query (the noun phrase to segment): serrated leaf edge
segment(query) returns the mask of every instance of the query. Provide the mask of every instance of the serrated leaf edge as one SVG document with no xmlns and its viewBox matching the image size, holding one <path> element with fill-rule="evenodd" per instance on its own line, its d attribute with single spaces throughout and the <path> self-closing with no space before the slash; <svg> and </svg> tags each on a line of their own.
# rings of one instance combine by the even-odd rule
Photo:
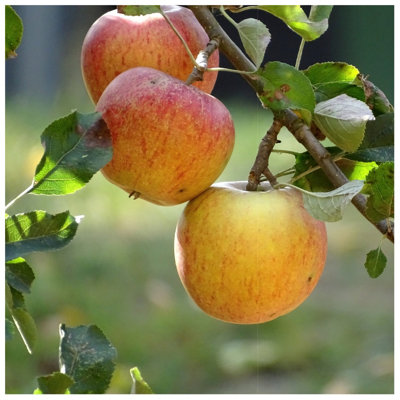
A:
<svg viewBox="0 0 400 400">
<path fill-rule="evenodd" d="M 287 183 L 282 185 L 291 187 L 299 191 L 303 194 L 304 206 L 307 210 L 314 218 L 319 219 L 326 222 L 335 222 L 341 219 L 343 212 L 346 207 L 350 202 L 354 196 L 358 194 L 362 189 L 364 185 L 364 182 L 360 180 L 352 180 L 341 186 L 331 191 L 327 192 L 310 192 L 297 186 Z M 308 207 L 309 201 L 304 196 L 308 196 L 308 197 L 316 200 L 318 205 L 318 199 L 324 198 L 335 197 L 344 197 L 344 201 L 341 202 L 338 207 L 333 203 L 334 209 L 337 213 L 327 213 L 325 209 L 321 208 L 320 209 L 327 218 L 321 219 L 321 214 L 316 214 L 312 208 Z M 350 186 L 351 190 L 348 190 Z M 338 213 L 339 217 L 336 216 Z"/>
<path fill-rule="evenodd" d="M 386 267 L 387 263 L 387 258 L 385 254 L 383 252 L 381 246 L 380 246 L 376 249 L 374 249 L 367 253 L 366 261 L 365 261 L 364 265 L 367 271 L 369 276 L 374 279 L 379 277 L 383 272 Z M 367 263 L 370 256 L 373 252 L 377 252 L 376 258 L 375 256 L 373 260 L 375 262 L 374 267 L 372 270 L 375 271 L 375 267 L 377 264 L 380 256 L 384 258 L 383 259 L 384 264 L 382 270 L 378 275 L 371 275 L 371 268 L 367 268 Z"/>
</svg>

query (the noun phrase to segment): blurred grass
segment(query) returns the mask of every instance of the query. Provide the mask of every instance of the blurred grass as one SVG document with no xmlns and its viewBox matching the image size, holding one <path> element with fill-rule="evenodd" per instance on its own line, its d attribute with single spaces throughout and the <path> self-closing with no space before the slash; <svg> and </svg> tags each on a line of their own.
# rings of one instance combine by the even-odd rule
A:
<svg viewBox="0 0 400 400">
<path fill-rule="evenodd" d="M 36 274 L 31 293 L 26 299 L 27 306 L 36 320 L 39 330 L 39 344 L 33 355 L 29 357 L 18 335 L 6 344 L 6 393 L 31 393 L 36 386 L 35 377 L 58 369 L 58 327 L 61 322 L 71 327 L 80 324 L 97 324 L 118 350 L 118 362 L 109 393 L 130 393 L 129 367 L 138 366 L 144 378 L 156 393 L 393 393 L 393 245 L 384 242 L 384 250 L 388 258 L 388 265 L 382 276 L 375 280 L 369 278 L 363 264 L 368 251 L 378 246 L 382 236 L 350 206 L 343 221 L 328 225 L 329 251 L 325 272 L 310 298 L 294 312 L 266 324 L 251 326 L 232 325 L 215 320 L 199 311 L 186 294 L 176 273 L 173 256 L 173 240 L 175 225 L 184 205 L 166 208 L 127 198 L 127 194 L 108 182 L 98 173 L 85 188 L 73 195 L 62 197 L 26 196 L 8 211 L 13 213 L 36 209 L 58 212 L 69 209 L 73 215 L 85 215 L 76 237 L 69 246 L 56 252 L 32 254 L 26 257 Z M 42 153 L 39 135 L 49 123 L 71 111 L 59 106 L 43 108 L 38 104 L 18 103 L 6 105 L 6 203 L 30 184 L 36 164 Z M 227 103 L 235 122 L 237 137 L 235 149 L 229 164 L 219 180 L 246 180 L 260 141 L 271 121 L 270 114 L 255 104 L 239 104 Z M 292 156 L 273 154 L 270 165 L 274 173 L 291 166 Z M 280 149 L 302 150 L 290 135 L 282 132 Z"/>
</svg>

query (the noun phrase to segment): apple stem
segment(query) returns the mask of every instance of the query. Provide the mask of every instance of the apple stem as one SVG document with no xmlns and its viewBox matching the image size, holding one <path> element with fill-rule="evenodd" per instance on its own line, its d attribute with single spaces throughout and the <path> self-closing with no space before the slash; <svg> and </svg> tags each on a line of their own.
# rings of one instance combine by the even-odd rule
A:
<svg viewBox="0 0 400 400">
<path fill-rule="evenodd" d="M 134 190 L 135 191 L 133 191 L 129 194 L 129 198 L 132 197 L 133 197 L 134 200 L 138 199 L 140 197 L 141 193 Z"/>
<path fill-rule="evenodd" d="M 303 120 L 296 115 L 291 109 L 286 109 L 275 113 L 274 117 L 293 134 L 293 135 L 307 150 L 321 168 L 328 179 L 335 187 L 339 187 L 345 184 L 348 180 L 341 170 L 332 159 L 330 154 L 314 135 L 312 131 Z M 244 71 L 253 71 L 254 67 L 253 63 L 249 60 L 240 48 L 236 45 L 225 31 L 224 31 L 207 6 L 188 6 L 211 38 L 218 38 L 219 42 L 219 49 L 233 65 L 236 69 Z M 360 213 L 391 241 L 394 242 L 394 223 L 385 219 L 376 223 L 370 220 L 366 213 L 367 205 L 367 199 L 365 195 L 361 194 L 357 194 L 352 200 L 353 205 L 358 209 Z M 242 74 L 242 76 L 258 95 L 263 92 L 263 83 L 261 79 L 255 75 L 250 75 Z"/>
<path fill-rule="evenodd" d="M 262 139 L 259 145 L 258 152 L 254 163 L 250 171 L 248 179 L 248 183 L 245 190 L 252 191 L 256 191 L 261 179 L 262 174 L 267 178 L 271 185 L 271 186 L 275 186 L 277 183 L 276 177 L 272 174 L 268 167 L 269 163 L 269 158 L 273 148 L 277 142 L 277 137 L 282 127 L 282 123 L 278 119 L 274 118 L 273 122 L 270 128 Z"/>
</svg>

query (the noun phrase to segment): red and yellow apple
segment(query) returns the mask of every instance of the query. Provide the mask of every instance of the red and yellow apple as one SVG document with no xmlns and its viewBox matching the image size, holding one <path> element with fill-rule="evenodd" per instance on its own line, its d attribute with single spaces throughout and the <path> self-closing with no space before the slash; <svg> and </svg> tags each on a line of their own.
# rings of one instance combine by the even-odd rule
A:
<svg viewBox="0 0 400 400">
<path fill-rule="evenodd" d="M 326 258 L 327 240 L 325 224 L 313 218 L 304 208 L 301 193 L 292 188 L 274 189 L 266 182 L 261 184 L 258 191 L 245 191 L 247 182 L 227 182 L 213 185 L 197 197 L 188 202 L 178 223 L 175 236 L 175 257 L 178 274 L 187 292 L 198 306 L 206 313 L 216 318 L 227 322 L 245 324 L 262 323 L 272 320 L 289 312 L 299 306 L 310 294 L 316 285 L 323 271 Z"/>
<path fill-rule="evenodd" d="M 96 108 L 101 113 L 111 133 L 113 149 L 113 158 L 101 171 L 107 179 L 129 193 L 160 205 L 174 205 L 191 199 L 206 189 L 218 178 L 228 161 L 232 152 L 234 143 L 234 125 L 228 109 L 217 98 L 153 68 L 137 67 L 121 73 L 110 83 L 100 98 Z"/>
<path fill-rule="evenodd" d="M 89 95 L 95 104 L 109 83 L 122 72 L 131 68 L 141 66 L 149 67 L 163 71 L 177 78 L 185 81 L 193 70 L 193 65 L 181 41 L 160 13 L 153 13 L 145 15 L 133 16 L 125 15 L 114 10 L 103 15 L 91 26 L 83 42 L 81 54 L 81 65 L 83 77 Z M 161 7 L 180 33 L 195 57 L 199 51 L 205 48 L 209 40 L 205 31 L 189 9 L 177 6 L 166 5 Z M 217 77 L 217 72 L 205 72 L 203 81 L 193 84 L 207 93 L 211 93 Z M 215 51 L 209 59 L 209 67 L 217 67 L 219 63 L 218 51 Z"/>
</svg>

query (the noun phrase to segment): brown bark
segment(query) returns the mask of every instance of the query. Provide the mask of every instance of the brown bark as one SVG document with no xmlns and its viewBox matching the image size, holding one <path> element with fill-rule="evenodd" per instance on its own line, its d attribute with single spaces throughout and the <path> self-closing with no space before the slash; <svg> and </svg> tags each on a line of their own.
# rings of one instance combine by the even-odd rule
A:
<svg viewBox="0 0 400 400">
<path fill-rule="evenodd" d="M 347 178 L 331 158 L 329 153 L 313 134 L 309 127 L 289 108 L 283 111 L 275 114 L 274 119 L 278 121 L 290 131 L 300 143 L 302 143 L 321 168 L 329 180 L 336 188 L 348 182 Z M 216 39 L 219 43 L 219 49 L 237 70 L 244 71 L 254 71 L 254 64 L 245 56 L 239 47 L 235 44 L 221 27 L 210 10 L 207 6 L 188 6 L 192 11 L 211 39 Z M 366 196 L 359 194 L 353 198 L 352 202 L 362 215 L 367 219 L 382 233 L 390 240 L 394 243 L 394 223 L 386 219 L 376 223 L 369 220 L 366 211 Z M 254 90 L 257 94 L 261 94 L 263 90 L 263 85 L 260 79 L 255 75 L 250 75 L 242 74 L 242 76 Z M 268 145 L 261 143 L 259 152 L 265 151 L 268 153 L 256 157 L 264 161 L 264 169 L 257 165 L 257 172 L 260 168 L 269 173 L 268 164 L 268 157 L 271 150 Z M 254 190 L 254 184 L 258 177 L 253 175 L 250 171 L 249 188 Z M 256 159 L 255 164 L 261 162 Z"/>
</svg>

